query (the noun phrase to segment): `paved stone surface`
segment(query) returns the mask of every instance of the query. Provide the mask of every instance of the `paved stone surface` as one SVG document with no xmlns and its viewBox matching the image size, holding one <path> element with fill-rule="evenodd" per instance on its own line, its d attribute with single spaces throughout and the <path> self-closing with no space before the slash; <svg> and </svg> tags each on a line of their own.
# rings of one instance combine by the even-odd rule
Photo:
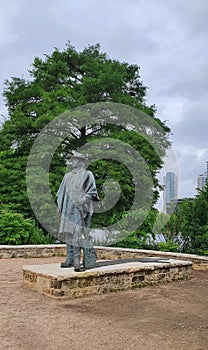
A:
<svg viewBox="0 0 208 350">
<path fill-rule="evenodd" d="M 130 262 L 122 260 L 122 262 L 116 261 L 104 261 L 106 262 L 99 261 L 98 264 L 100 265 L 91 269 L 87 269 L 86 272 L 91 273 L 106 272 L 115 271 L 134 268 L 139 269 L 143 269 L 156 266 L 167 266 L 172 265 L 170 266 L 179 265 L 181 266 L 189 264 L 185 261 L 170 259 L 165 260 L 161 259 L 158 259 L 158 262 L 153 260 L 148 262 L 132 261 Z M 80 275 L 80 273 L 74 272 L 74 268 L 60 268 L 60 263 L 56 264 L 33 265 L 27 265 L 23 267 L 35 272 L 50 275 L 54 277 L 68 276 L 73 274 Z"/>
</svg>

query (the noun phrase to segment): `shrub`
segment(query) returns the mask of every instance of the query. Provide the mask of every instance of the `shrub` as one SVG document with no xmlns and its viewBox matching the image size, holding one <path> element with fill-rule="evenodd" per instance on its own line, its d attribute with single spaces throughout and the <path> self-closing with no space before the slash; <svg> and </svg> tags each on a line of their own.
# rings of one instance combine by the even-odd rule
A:
<svg viewBox="0 0 208 350">
<path fill-rule="evenodd" d="M 0 207 L 0 244 L 4 245 L 10 245 L 33 244 L 43 244 L 52 243 L 53 238 L 48 235 L 44 235 L 42 229 L 37 226 L 35 220 L 29 218 L 25 218 L 21 213 L 16 212 L 16 207 L 10 204 L 9 205 L 1 204 Z"/>
<path fill-rule="evenodd" d="M 158 243 L 159 249 L 161 251 L 174 252 L 178 252 L 179 250 L 179 244 L 178 244 L 171 240 L 170 240 L 166 242 L 162 242 Z"/>
</svg>

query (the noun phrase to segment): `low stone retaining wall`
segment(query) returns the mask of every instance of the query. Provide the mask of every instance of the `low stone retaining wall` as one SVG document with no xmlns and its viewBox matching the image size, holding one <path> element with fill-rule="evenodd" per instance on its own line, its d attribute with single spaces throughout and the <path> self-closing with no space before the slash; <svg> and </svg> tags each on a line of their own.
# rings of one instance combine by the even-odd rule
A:
<svg viewBox="0 0 208 350">
<path fill-rule="evenodd" d="M 193 266 L 198 265 L 204 266 L 208 268 L 208 257 L 204 256 L 200 256 L 192 254 L 187 254 L 168 252 L 156 251 L 152 250 L 132 249 L 123 248 L 101 247 L 96 247 L 97 254 L 99 259 L 126 259 L 130 258 L 149 257 L 159 257 L 167 259 L 172 259 L 190 261 L 193 263 Z"/>
<path fill-rule="evenodd" d="M 199 256 L 191 254 L 186 254 L 167 252 L 149 250 L 135 249 L 120 248 L 104 247 L 95 247 L 97 252 L 98 259 L 108 259 L 112 260 L 145 257 L 162 257 L 162 258 L 192 261 L 192 263 L 200 268 L 200 266 L 208 269 L 208 257 L 204 256 Z M 66 256 L 66 244 L 51 244 L 49 245 L 30 245 L 12 246 L 0 245 L 0 258 L 23 258 L 27 257 L 29 258 L 59 256 Z"/>
<path fill-rule="evenodd" d="M 3 258 L 35 258 L 44 257 L 61 256 L 65 256 L 66 254 L 66 245 L 64 244 L 50 244 L 46 245 L 24 245 L 14 246 L 4 245 L 0 245 L 0 259 Z"/>
</svg>

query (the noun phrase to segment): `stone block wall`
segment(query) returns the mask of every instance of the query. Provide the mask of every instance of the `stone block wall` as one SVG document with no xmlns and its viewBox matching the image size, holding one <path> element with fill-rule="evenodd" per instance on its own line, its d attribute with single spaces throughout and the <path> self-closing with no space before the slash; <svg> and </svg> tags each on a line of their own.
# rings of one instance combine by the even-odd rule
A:
<svg viewBox="0 0 208 350">
<path fill-rule="evenodd" d="M 64 244 L 50 244 L 46 245 L 24 245 L 14 246 L 4 245 L 0 245 L 0 259 L 5 258 L 33 258 L 44 257 L 61 256 L 65 256 L 66 254 L 66 245 Z"/>
<path fill-rule="evenodd" d="M 186 254 L 167 252 L 149 250 L 135 249 L 120 248 L 104 247 L 95 247 L 96 249 L 98 260 L 109 259 L 109 260 L 122 259 L 135 258 L 148 257 L 152 256 L 153 257 L 182 260 L 192 261 L 194 268 L 208 270 L 208 257 L 204 256 L 199 256 L 191 254 Z M 22 258 L 26 257 L 30 258 L 41 257 L 62 256 L 66 255 L 66 244 L 51 244 L 49 245 L 32 245 L 12 246 L 0 245 L 0 258 Z"/>
<path fill-rule="evenodd" d="M 87 271 L 79 274 L 75 273 L 68 277 L 60 276 L 55 277 L 46 273 L 35 271 L 30 267 L 23 267 L 23 285 L 27 286 L 32 289 L 49 296 L 61 298 L 75 298 L 93 294 L 99 294 L 131 289 L 156 284 L 169 282 L 191 278 L 191 262 L 176 261 L 172 260 L 169 264 L 147 266 L 131 267 L 127 267 L 111 271 Z"/>
</svg>

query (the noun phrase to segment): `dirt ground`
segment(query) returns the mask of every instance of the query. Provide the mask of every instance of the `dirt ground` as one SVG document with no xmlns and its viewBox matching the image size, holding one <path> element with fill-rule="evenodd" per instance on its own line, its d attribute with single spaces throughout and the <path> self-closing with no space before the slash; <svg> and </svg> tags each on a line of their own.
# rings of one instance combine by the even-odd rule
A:
<svg viewBox="0 0 208 350">
<path fill-rule="evenodd" d="M 0 350 L 54 350 L 58 349 L 65 350 L 126 350 L 130 349 L 143 350 L 208 350 L 208 271 L 193 271 L 193 278 L 189 280 L 131 290 L 70 300 L 56 300 L 22 287 L 22 266 L 26 265 L 59 262 L 64 260 L 59 257 L 40 259 L 0 259 L 0 275 Z"/>
</svg>

